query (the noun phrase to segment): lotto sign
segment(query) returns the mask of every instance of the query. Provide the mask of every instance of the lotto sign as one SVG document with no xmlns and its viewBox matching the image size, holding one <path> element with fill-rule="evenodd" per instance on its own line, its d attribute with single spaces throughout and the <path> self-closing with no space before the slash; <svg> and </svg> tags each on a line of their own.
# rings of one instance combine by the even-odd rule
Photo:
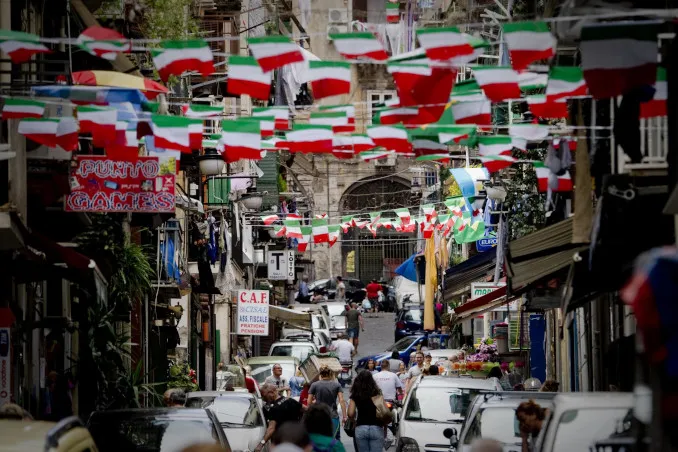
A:
<svg viewBox="0 0 678 452">
<path fill-rule="evenodd" d="M 286 279 L 289 281 L 294 281 L 295 277 L 295 254 L 294 250 L 288 250 L 287 253 L 287 275 Z"/>
<path fill-rule="evenodd" d="M 268 251 L 268 280 L 284 280 L 288 279 L 287 274 L 288 263 L 287 262 L 287 251 Z"/>
<path fill-rule="evenodd" d="M 269 292 L 264 290 L 243 290 L 238 293 L 237 335 L 253 335 L 264 336 L 268 335 L 269 329 Z"/>
<path fill-rule="evenodd" d="M 140 157 L 135 161 L 111 160 L 101 156 L 77 156 L 76 165 L 70 177 L 71 192 L 66 200 L 65 210 L 73 212 L 143 212 L 148 213 L 175 212 L 175 177 L 176 163 L 172 161 L 171 164 L 160 164 L 158 157 Z"/>
</svg>

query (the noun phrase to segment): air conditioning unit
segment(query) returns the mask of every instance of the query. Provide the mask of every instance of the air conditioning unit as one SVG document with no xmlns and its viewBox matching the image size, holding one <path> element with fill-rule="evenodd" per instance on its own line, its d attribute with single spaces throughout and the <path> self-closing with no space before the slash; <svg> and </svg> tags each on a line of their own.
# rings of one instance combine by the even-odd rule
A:
<svg viewBox="0 0 678 452">
<path fill-rule="evenodd" d="M 347 24 L 349 20 L 348 17 L 348 10 L 341 8 L 330 8 L 328 11 L 328 22 L 331 23 Z"/>
<path fill-rule="evenodd" d="M 328 38 L 330 34 L 343 33 L 347 33 L 348 31 L 348 25 L 332 24 L 327 26 L 327 30 Z"/>
<path fill-rule="evenodd" d="M 388 158 L 375 160 L 374 163 L 375 167 L 394 167 L 396 164 L 396 156 L 397 155 L 393 154 L 386 157 Z"/>
</svg>

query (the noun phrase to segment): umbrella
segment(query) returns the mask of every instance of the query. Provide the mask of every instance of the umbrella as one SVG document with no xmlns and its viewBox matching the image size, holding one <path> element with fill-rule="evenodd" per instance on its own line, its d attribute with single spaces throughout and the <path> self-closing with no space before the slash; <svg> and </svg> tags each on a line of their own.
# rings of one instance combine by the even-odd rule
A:
<svg viewBox="0 0 678 452">
<path fill-rule="evenodd" d="M 74 85 L 104 86 L 136 89 L 147 93 L 147 97 L 151 99 L 155 98 L 159 93 L 167 93 L 168 89 L 161 84 L 152 80 L 146 78 L 113 71 L 79 71 L 72 74 Z"/>
<path fill-rule="evenodd" d="M 38 86 L 32 87 L 32 93 L 37 97 L 53 97 L 72 100 L 75 103 L 106 104 L 129 102 L 135 104 L 142 104 L 147 102 L 147 99 L 142 92 L 136 89 L 107 87 L 105 88 L 90 86 L 46 85 L 48 86 Z"/>
<path fill-rule="evenodd" d="M 415 261 L 417 257 L 421 257 L 423 255 L 415 253 L 411 256 L 399 266 L 395 269 L 395 273 L 406 278 L 407 279 L 414 282 L 418 282 L 417 265 L 419 265 L 419 277 L 423 281 L 425 270 L 424 259 L 419 259 L 419 261 Z"/>
</svg>

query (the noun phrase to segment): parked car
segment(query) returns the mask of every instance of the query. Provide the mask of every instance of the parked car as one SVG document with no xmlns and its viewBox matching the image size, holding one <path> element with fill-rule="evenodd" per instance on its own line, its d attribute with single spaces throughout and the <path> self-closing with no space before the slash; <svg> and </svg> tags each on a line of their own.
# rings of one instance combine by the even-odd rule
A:
<svg viewBox="0 0 678 452">
<path fill-rule="evenodd" d="M 383 307 L 386 312 L 396 312 L 397 307 L 396 298 L 396 291 L 394 286 L 385 284 L 381 284 L 384 289 L 384 293 L 383 291 L 384 296 Z"/>
<path fill-rule="evenodd" d="M 502 389 L 496 379 L 481 379 L 435 376 L 420 376 L 414 383 L 403 404 L 403 411 L 396 437 L 397 444 L 396 452 L 448 452 L 451 442 L 442 434 L 446 428 L 454 428 L 458 431 L 467 414 L 471 402 L 475 396 L 484 391 L 498 391 Z"/>
<path fill-rule="evenodd" d="M 535 452 L 549 452 L 587 450 L 598 441 L 607 439 L 627 429 L 633 407 L 633 393 L 605 392 L 586 392 L 584 393 L 562 393 L 553 398 L 553 409 L 548 413 L 534 447 Z"/>
<path fill-rule="evenodd" d="M 476 396 L 470 407 L 466 418 L 458 431 L 458 441 L 455 445 L 458 452 L 470 452 L 472 443 L 477 439 L 493 439 L 502 443 L 505 452 L 521 452 L 522 438 L 515 412 L 518 406 L 523 402 L 530 400 L 536 401 L 541 407 L 551 409 L 553 405 L 552 401 L 557 393 L 551 392 L 511 391 L 507 392 L 491 393 Z"/>
<path fill-rule="evenodd" d="M 93 412 L 89 419 L 88 426 L 100 452 L 137 451 L 147 451 L 152 450 L 166 452 L 178 452 L 191 445 L 202 443 L 214 443 L 231 452 L 228 440 L 215 414 L 206 409 L 188 408 L 174 408 L 129 409 Z"/>
<path fill-rule="evenodd" d="M 255 357 L 249 358 L 247 362 L 247 367 L 249 367 L 249 375 L 255 380 L 260 387 L 263 384 L 265 379 L 272 374 L 272 368 L 274 364 L 279 364 L 282 368 L 282 377 L 289 381 L 290 378 L 295 375 L 296 370 L 300 363 L 298 358 L 291 356 L 259 356 Z"/>
<path fill-rule="evenodd" d="M 36 452 L 48 451 L 53 452 L 97 452 L 97 447 L 90 433 L 78 417 L 68 417 L 57 423 L 52 422 L 5 419 L 0 420 L 0 451 L 5 452 L 15 451 Z"/>
<path fill-rule="evenodd" d="M 344 302 L 326 302 L 320 304 L 321 309 L 322 309 L 326 319 L 329 319 L 329 323 L 330 339 L 336 339 L 341 334 L 347 333 L 346 316 L 345 317 L 346 305 Z"/>
<path fill-rule="evenodd" d="M 412 306 L 410 307 L 406 307 L 398 312 L 396 316 L 395 329 L 395 341 L 397 341 L 404 337 L 414 334 L 423 333 L 423 328 L 424 310 L 422 306 Z M 437 311 L 434 311 L 435 319 L 435 329 L 437 330 L 441 328 L 442 324 L 441 318 Z"/>
<path fill-rule="evenodd" d="M 285 325 L 282 329 L 281 333 L 282 339 L 291 340 L 313 340 L 318 348 L 324 347 L 327 348 L 330 342 L 330 329 L 321 308 L 320 307 L 312 306 L 313 308 L 317 308 L 317 313 L 313 310 L 308 310 L 311 317 L 311 325 L 312 331 L 305 329 L 297 328 L 293 325 Z M 309 305 L 304 305 L 305 307 Z"/>
<path fill-rule="evenodd" d="M 253 451 L 258 445 L 266 430 L 266 425 L 261 400 L 253 395 L 245 392 L 221 391 L 204 391 L 187 393 L 186 408 L 201 408 L 208 409 L 215 414 L 234 452 L 239 451 Z"/>
<path fill-rule="evenodd" d="M 382 360 L 390 358 L 394 350 L 398 352 L 401 360 L 407 365 L 409 365 L 411 352 L 414 352 L 419 344 L 426 339 L 429 343 L 429 346 L 440 344 L 443 348 L 450 336 L 446 334 L 432 334 L 426 335 L 422 334 L 405 337 L 396 342 L 383 352 L 361 358 L 356 365 L 356 370 L 362 369 L 366 367 L 367 363 L 370 359 L 374 359 L 377 363 Z"/>
<path fill-rule="evenodd" d="M 346 287 L 346 300 L 351 301 L 360 302 L 365 299 L 366 292 L 365 289 L 365 285 L 359 279 L 346 277 L 343 281 Z M 309 283 L 309 294 L 313 294 L 316 290 L 320 290 L 327 296 L 328 300 L 334 300 L 336 296 L 336 278 L 317 280 Z M 295 300 L 297 297 L 298 293 L 295 293 Z"/>
<path fill-rule="evenodd" d="M 319 353 L 319 347 L 313 342 L 301 337 L 301 340 L 283 340 L 275 342 L 272 344 L 269 350 L 269 356 L 291 356 L 296 358 L 302 362 L 312 353 Z"/>
</svg>

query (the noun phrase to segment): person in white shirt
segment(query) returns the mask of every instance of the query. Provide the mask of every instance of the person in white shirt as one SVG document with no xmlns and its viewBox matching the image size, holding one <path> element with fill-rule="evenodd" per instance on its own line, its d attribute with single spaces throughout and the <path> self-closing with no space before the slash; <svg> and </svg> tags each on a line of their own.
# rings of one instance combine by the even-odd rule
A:
<svg viewBox="0 0 678 452">
<path fill-rule="evenodd" d="M 339 338 L 340 339 L 333 341 L 329 349 L 336 352 L 341 363 L 347 362 L 351 362 L 355 353 L 355 348 L 353 344 L 348 340 L 346 335 L 342 334 Z"/>
<path fill-rule="evenodd" d="M 337 283 L 336 286 L 336 290 L 335 301 L 345 301 L 346 297 L 346 287 L 342 277 L 337 275 L 336 279 Z"/>
<path fill-rule="evenodd" d="M 390 364 L 388 359 L 384 359 L 381 363 L 381 371 L 372 375 L 378 387 L 381 389 L 384 400 L 393 401 L 398 401 L 398 394 L 402 393 L 403 389 L 402 383 L 396 374 L 390 371 Z"/>
</svg>

